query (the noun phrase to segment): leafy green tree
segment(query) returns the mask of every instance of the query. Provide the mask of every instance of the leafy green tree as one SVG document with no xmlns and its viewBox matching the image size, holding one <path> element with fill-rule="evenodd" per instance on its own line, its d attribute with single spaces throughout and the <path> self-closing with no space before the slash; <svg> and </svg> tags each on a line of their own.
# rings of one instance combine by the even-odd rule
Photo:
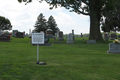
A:
<svg viewBox="0 0 120 80">
<path fill-rule="evenodd" d="M 9 21 L 10 20 L 2 16 L 0 16 L 0 30 L 11 30 L 12 28 L 11 22 Z"/>
<path fill-rule="evenodd" d="M 103 17 L 102 12 L 105 10 L 103 9 L 107 9 L 104 7 L 109 7 L 110 9 L 111 5 L 109 4 L 112 4 L 114 0 L 39 0 L 41 3 L 41 1 L 45 1 L 51 5 L 53 6 L 49 8 L 51 9 L 55 8 L 53 7 L 57 8 L 57 6 L 61 6 L 64 7 L 69 10 L 75 12 L 79 14 L 88 15 L 90 16 L 90 34 L 89 39 L 91 40 L 93 39 L 99 41 L 99 40 L 102 41 L 103 41 L 103 40 L 100 30 L 100 22 L 102 15 Z M 20 1 L 22 0 L 18 0 Z M 31 3 L 31 0 L 30 1 Z"/>
<path fill-rule="evenodd" d="M 112 5 L 114 6 L 113 9 L 110 10 L 104 13 L 105 20 L 106 21 L 102 22 L 102 27 L 101 27 L 104 32 L 116 31 L 114 32 L 119 31 L 120 31 L 120 7 L 119 3 L 120 5 L 120 0 L 116 0 Z"/>
<path fill-rule="evenodd" d="M 50 16 L 47 22 L 48 29 L 52 29 L 53 31 L 53 35 L 55 35 L 56 31 L 57 33 L 58 28 L 55 20 L 53 16 Z"/>
<path fill-rule="evenodd" d="M 37 18 L 37 20 L 34 27 L 35 27 L 35 31 L 38 32 L 42 31 L 46 32 L 47 29 L 46 20 L 42 13 L 40 13 L 40 14 Z"/>
</svg>

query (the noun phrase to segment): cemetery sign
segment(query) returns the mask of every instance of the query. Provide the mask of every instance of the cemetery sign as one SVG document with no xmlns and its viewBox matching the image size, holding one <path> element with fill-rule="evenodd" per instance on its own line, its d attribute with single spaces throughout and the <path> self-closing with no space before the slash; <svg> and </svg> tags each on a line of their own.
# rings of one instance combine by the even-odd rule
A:
<svg viewBox="0 0 120 80">
<path fill-rule="evenodd" d="M 32 44 L 44 44 L 44 33 L 32 33 Z"/>
<path fill-rule="evenodd" d="M 32 44 L 37 44 L 37 64 L 41 65 L 45 65 L 47 64 L 43 62 L 39 62 L 39 44 L 44 44 L 44 33 L 32 33 Z"/>
</svg>

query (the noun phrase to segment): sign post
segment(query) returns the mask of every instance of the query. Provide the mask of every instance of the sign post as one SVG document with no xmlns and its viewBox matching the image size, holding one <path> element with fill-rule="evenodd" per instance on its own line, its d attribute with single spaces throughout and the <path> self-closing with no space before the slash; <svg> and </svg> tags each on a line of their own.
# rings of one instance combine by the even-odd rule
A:
<svg viewBox="0 0 120 80">
<path fill-rule="evenodd" d="M 39 44 L 37 44 L 37 63 L 39 63 Z"/>
<path fill-rule="evenodd" d="M 44 44 L 44 33 L 32 33 L 32 44 L 37 44 L 37 64 L 41 65 L 45 65 L 47 63 L 41 62 L 39 62 L 39 44 Z"/>
</svg>

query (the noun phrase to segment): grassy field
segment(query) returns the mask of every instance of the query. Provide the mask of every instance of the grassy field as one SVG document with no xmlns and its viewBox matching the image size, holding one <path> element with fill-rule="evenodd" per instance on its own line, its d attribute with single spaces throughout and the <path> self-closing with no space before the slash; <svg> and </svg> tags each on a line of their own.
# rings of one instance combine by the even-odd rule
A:
<svg viewBox="0 0 120 80">
<path fill-rule="evenodd" d="M 11 42 L 0 42 L 0 80 L 120 80 L 120 55 L 118 54 L 108 54 L 107 51 L 109 49 L 109 45 L 107 45 L 113 41 L 103 42 L 98 42 L 95 44 L 87 44 L 87 39 L 83 40 L 81 39 L 83 38 L 76 38 L 76 41 L 74 41 L 74 44 L 66 44 L 66 38 L 63 42 L 63 44 L 52 44 L 52 46 L 40 46 L 39 49 L 39 57 L 40 61 L 47 63 L 47 65 L 40 65 L 36 64 L 37 60 L 37 46 L 33 46 L 29 43 L 30 39 L 28 38 L 21 39 L 19 38 L 12 38 Z M 50 43 L 53 43 L 53 41 L 51 38 Z"/>
</svg>

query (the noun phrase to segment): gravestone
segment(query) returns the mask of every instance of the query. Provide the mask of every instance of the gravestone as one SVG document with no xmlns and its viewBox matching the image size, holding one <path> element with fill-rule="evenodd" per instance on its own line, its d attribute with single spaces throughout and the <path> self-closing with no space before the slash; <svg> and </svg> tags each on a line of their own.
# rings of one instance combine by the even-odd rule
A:
<svg viewBox="0 0 120 80">
<path fill-rule="evenodd" d="M 108 41 L 109 37 L 109 35 L 108 34 L 104 34 L 103 37 L 105 40 L 106 41 Z"/>
<path fill-rule="evenodd" d="M 72 30 L 73 40 L 75 40 L 74 30 Z"/>
<path fill-rule="evenodd" d="M 81 32 L 81 37 L 83 37 L 83 34 Z"/>
<path fill-rule="evenodd" d="M 67 34 L 63 36 L 65 37 L 66 38 L 67 38 Z"/>
<path fill-rule="evenodd" d="M 87 40 L 87 44 L 95 44 L 96 42 L 96 40 Z"/>
<path fill-rule="evenodd" d="M 106 52 L 111 53 L 116 53 L 120 54 L 120 44 L 113 43 L 109 43 L 109 50 Z"/>
<path fill-rule="evenodd" d="M 47 29 L 46 31 L 46 35 L 50 38 L 53 38 L 53 30 L 51 29 Z"/>
<path fill-rule="evenodd" d="M 7 36 L 2 35 L 1 37 L 0 35 L 0 42 L 10 42 L 10 36 L 11 35 Z"/>
<path fill-rule="evenodd" d="M 112 40 L 117 39 L 117 35 L 115 34 L 111 34 L 110 36 L 110 40 Z"/>
<path fill-rule="evenodd" d="M 23 35 L 25 38 L 25 32 L 24 30 Z"/>
<path fill-rule="evenodd" d="M 49 36 L 47 35 L 45 35 L 44 43 L 48 43 L 49 41 Z"/>
<path fill-rule="evenodd" d="M 24 38 L 24 33 L 22 32 L 17 32 L 15 38 Z"/>
<path fill-rule="evenodd" d="M 73 43 L 73 36 L 71 32 L 69 35 L 68 33 L 67 44 Z"/>
<path fill-rule="evenodd" d="M 9 36 L 11 34 L 7 33 L 2 34 L 5 36 Z"/>
<path fill-rule="evenodd" d="M 78 36 L 80 35 L 76 35 L 76 38 L 80 37 Z"/>
<path fill-rule="evenodd" d="M 29 29 L 29 35 L 31 35 L 31 29 Z"/>
<path fill-rule="evenodd" d="M 26 32 L 25 37 L 29 37 L 29 34 L 27 33 Z"/>
<path fill-rule="evenodd" d="M 59 32 L 61 31 L 57 30 L 57 39 L 59 36 Z"/>
<path fill-rule="evenodd" d="M 12 32 L 12 36 L 15 37 L 17 32 L 19 31 L 17 30 L 13 30 Z"/>
<path fill-rule="evenodd" d="M 120 35 L 118 35 L 118 38 L 120 38 Z"/>
<path fill-rule="evenodd" d="M 89 35 L 85 35 L 85 37 L 89 37 Z"/>
<path fill-rule="evenodd" d="M 63 34 L 63 32 L 61 30 L 58 35 L 58 40 L 60 41 L 64 41 Z"/>
</svg>

